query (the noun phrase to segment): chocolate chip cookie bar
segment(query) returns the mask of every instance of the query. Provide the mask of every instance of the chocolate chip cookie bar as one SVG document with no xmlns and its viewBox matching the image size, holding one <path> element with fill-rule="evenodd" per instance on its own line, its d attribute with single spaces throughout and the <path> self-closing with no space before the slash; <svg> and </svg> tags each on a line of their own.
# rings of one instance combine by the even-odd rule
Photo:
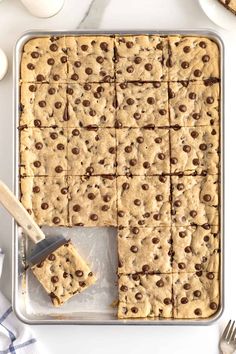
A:
<svg viewBox="0 0 236 354">
<path fill-rule="evenodd" d="M 206 224 L 202 226 L 196 226 L 196 225 L 180 227 L 172 226 L 173 259 L 172 267 L 174 273 L 183 272 L 193 273 L 197 271 L 218 272 L 219 268 L 220 237 L 219 236 L 219 226 L 211 226 Z"/>
<path fill-rule="evenodd" d="M 26 83 L 33 82 L 58 82 L 62 83 L 67 81 L 67 54 L 65 38 L 64 36 L 60 37 L 39 37 L 31 39 L 24 45 L 23 50 L 21 61 L 21 80 Z"/>
<path fill-rule="evenodd" d="M 167 79 L 167 70 L 164 64 L 164 54 L 167 49 L 167 41 L 166 37 L 141 35 L 133 36 L 126 35 L 128 36 L 115 36 L 115 57 L 116 79 L 118 82 L 129 81 L 163 81 Z"/>
<path fill-rule="evenodd" d="M 217 43 L 210 39 L 204 37 L 170 36 L 169 39 L 169 56 L 166 63 L 168 70 L 168 81 L 181 81 L 187 80 L 202 81 L 211 79 L 213 82 L 220 78 L 219 63 L 219 49 Z"/>
<path fill-rule="evenodd" d="M 68 185 L 67 181 L 65 177 L 25 177 L 21 179 L 20 187 L 21 193 L 21 201 L 24 206 L 37 223 L 37 224 L 41 226 L 45 225 L 50 226 L 68 226 Z"/>
<path fill-rule="evenodd" d="M 68 117 L 67 112 L 67 108 L 66 85 L 62 84 L 46 83 L 22 83 L 20 90 L 21 99 L 21 103 L 20 107 L 21 111 L 20 125 L 24 127 L 35 127 L 39 128 L 48 127 L 67 127 L 67 121 Z"/>
<path fill-rule="evenodd" d="M 206 127 L 196 127 L 192 128 L 184 127 L 170 130 L 170 139 L 171 173 L 178 173 L 191 174 L 195 173 L 199 175 L 202 174 L 208 174 L 213 175 L 218 173 L 219 169 L 219 132 L 219 128 L 210 126 Z"/>
<path fill-rule="evenodd" d="M 21 176 L 61 176 L 66 174 L 67 168 L 67 132 L 62 128 L 25 128 L 20 131 L 21 144 L 20 149 L 20 172 Z"/>
<path fill-rule="evenodd" d="M 132 274 L 134 275 L 120 275 L 118 284 L 119 290 L 119 297 L 118 318 L 143 318 L 148 317 L 171 318 L 173 309 L 172 300 L 172 274 L 147 275 Z"/>
<path fill-rule="evenodd" d="M 173 274 L 173 314 L 174 318 L 182 319 L 189 318 L 207 318 L 213 315 L 217 311 L 219 304 L 219 296 L 220 292 L 219 287 L 219 274 L 211 272 L 200 272 L 194 273 L 185 273 Z"/>
<path fill-rule="evenodd" d="M 141 226 L 145 227 L 166 226 L 170 225 L 170 176 L 143 176 L 123 177 L 121 176 L 117 178 L 118 219 L 118 226 L 124 226 L 137 227 Z"/>
<path fill-rule="evenodd" d="M 66 37 L 65 40 L 68 58 L 68 82 L 110 82 L 114 80 L 114 38 L 111 36 L 74 36 L 70 37 Z"/>
<path fill-rule="evenodd" d="M 168 105 L 168 87 L 166 82 L 156 82 L 150 83 L 136 82 L 128 83 L 124 82 L 116 85 L 117 101 L 117 113 L 116 128 L 127 127 L 147 127 L 152 128 L 169 126 Z"/>
<path fill-rule="evenodd" d="M 73 296 L 84 291 L 85 290 L 96 282 L 96 278 L 89 267 L 81 257 L 71 242 L 67 242 L 60 247 L 48 256 L 48 257 L 38 264 L 32 267 L 33 274 L 34 274 L 49 295 L 54 306 L 60 306 Z"/>
<path fill-rule="evenodd" d="M 116 142 L 115 129 L 101 129 L 96 127 L 90 126 L 91 127 L 76 129 L 68 129 L 68 149 L 67 153 L 68 165 L 68 174 L 72 176 L 94 175 L 111 174 L 116 174 Z"/>
<path fill-rule="evenodd" d="M 104 226 L 117 226 L 116 194 L 116 180 L 114 176 L 110 175 L 102 176 L 68 177 L 69 193 L 69 223 L 73 226 L 91 226 L 95 227 Z"/>
<path fill-rule="evenodd" d="M 185 226 L 193 224 L 199 225 L 203 225 L 207 224 L 212 225 L 219 225 L 219 179 L 217 175 L 215 176 L 208 176 L 204 177 L 200 176 L 171 176 L 172 200 L 172 225 L 181 226 Z"/>
<path fill-rule="evenodd" d="M 170 124 L 173 126 L 177 125 L 185 127 L 198 126 L 208 126 L 219 125 L 220 105 L 219 101 L 220 97 L 220 86 L 218 82 L 211 85 L 203 83 L 189 82 L 184 81 L 180 82 L 169 82 L 169 98 L 170 120 Z"/>
<path fill-rule="evenodd" d="M 115 107 L 116 103 L 115 98 L 115 88 L 114 84 L 106 83 L 97 84 L 91 83 L 86 83 L 82 85 L 80 84 L 68 84 L 67 90 L 68 110 L 68 127 L 76 128 L 77 127 L 97 126 L 100 127 L 115 127 Z"/>
<path fill-rule="evenodd" d="M 219 0 L 223 5 L 224 6 L 234 14 L 236 15 L 236 0 Z"/>
<path fill-rule="evenodd" d="M 170 169 L 169 134 L 169 129 L 147 129 L 143 128 L 139 129 L 131 128 L 124 128 L 116 130 L 117 142 L 117 175 L 153 175 L 170 174 Z"/>
<path fill-rule="evenodd" d="M 122 228 L 118 230 L 118 245 L 119 265 L 118 272 L 119 274 L 152 273 L 172 273 L 171 260 L 171 231 L 170 227 L 156 227 L 152 228 L 148 227 L 142 228 L 134 227 L 132 228 Z"/>
</svg>

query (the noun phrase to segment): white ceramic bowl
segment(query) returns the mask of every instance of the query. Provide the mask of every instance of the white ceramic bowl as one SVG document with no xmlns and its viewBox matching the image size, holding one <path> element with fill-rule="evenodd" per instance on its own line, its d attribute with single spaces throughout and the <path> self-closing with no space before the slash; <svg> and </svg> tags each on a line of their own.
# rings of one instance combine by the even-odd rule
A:
<svg viewBox="0 0 236 354">
<path fill-rule="evenodd" d="M 6 74 L 7 73 L 8 65 L 8 60 L 6 55 L 2 49 L 0 49 L 0 80 L 2 80 Z"/>
<path fill-rule="evenodd" d="M 236 31 L 236 16 L 227 9 L 217 0 L 199 0 L 199 2 L 203 10 L 206 14 L 214 23 L 223 28 L 228 30 L 235 31 Z"/>
</svg>

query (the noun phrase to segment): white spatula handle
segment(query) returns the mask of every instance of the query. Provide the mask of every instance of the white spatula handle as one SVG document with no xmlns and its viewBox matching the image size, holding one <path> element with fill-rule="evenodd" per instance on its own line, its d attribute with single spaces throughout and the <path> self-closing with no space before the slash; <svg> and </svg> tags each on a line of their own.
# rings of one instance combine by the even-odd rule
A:
<svg viewBox="0 0 236 354">
<path fill-rule="evenodd" d="M 6 209 L 14 218 L 16 221 L 24 230 L 34 243 L 38 243 L 39 242 L 45 238 L 45 236 L 43 232 L 20 202 L 5 184 L 1 181 L 0 182 L 0 201 L 1 203 Z"/>
</svg>

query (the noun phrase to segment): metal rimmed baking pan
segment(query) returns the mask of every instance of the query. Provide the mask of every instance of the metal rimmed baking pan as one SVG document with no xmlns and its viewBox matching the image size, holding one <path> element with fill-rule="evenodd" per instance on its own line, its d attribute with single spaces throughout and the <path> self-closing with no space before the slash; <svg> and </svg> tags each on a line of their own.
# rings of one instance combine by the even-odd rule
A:
<svg viewBox="0 0 236 354">
<path fill-rule="evenodd" d="M 77 31 L 38 31 L 25 33 L 17 41 L 14 54 L 14 146 L 14 192 L 20 197 L 18 168 L 19 164 L 19 138 L 18 129 L 20 114 L 19 106 L 20 102 L 19 94 L 20 66 L 22 49 L 25 43 L 32 38 L 45 36 L 94 35 L 142 35 L 175 35 L 207 37 L 213 40 L 218 44 L 220 51 L 221 79 L 220 114 L 220 144 L 221 148 L 220 159 L 220 199 L 220 235 L 221 249 L 220 272 L 220 301 L 218 311 L 212 317 L 204 319 L 188 319 L 184 320 L 170 319 L 133 319 L 121 320 L 116 317 L 116 310 L 111 301 L 117 300 L 116 278 L 117 256 L 113 246 L 116 241 L 116 229 L 108 228 L 43 228 L 47 235 L 59 233 L 72 240 L 80 249 L 94 270 L 100 272 L 101 277 L 97 288 L 95 287 L 76 297 L 63 307 L 54 309 L 38 283 L 29 272 L 25 271 L 25 258 L 31 246 L 27 238 L 23 235 L 20 227 L 13 223 L 13 308 L 19 319 L 28 324 L 66 324 L 141 325 L 204 325 L 213 323 L 221 316 L 224 306 L 224 45 L 220 37 L 214 32 L 208 30 L 158 31 L 149 30 L 141 31 Z M 95 233 L 97 241 L 93 242 Z"/>
</svg>

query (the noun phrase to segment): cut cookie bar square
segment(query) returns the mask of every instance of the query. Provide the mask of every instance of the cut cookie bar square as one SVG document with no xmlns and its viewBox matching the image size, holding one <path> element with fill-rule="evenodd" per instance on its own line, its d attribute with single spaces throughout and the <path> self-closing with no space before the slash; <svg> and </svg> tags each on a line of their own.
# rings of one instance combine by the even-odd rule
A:
<svg viewBox="0 0 236 354">
<path fill-rule="evenodd" d="M 59 306 L 63 304 L 76 294 L 81 293 L 96 282 L 96 278 L 90 268 L 82 258 L 75 247 L 68 241 L 52 253 L 40 263 L 31 268 L 34 274 L 45 290 L 49 295 L 54 306 Z"/>
<path fill-rule="evenodd" d="M 117 180 L 118 208 L 118 225 L 123 226 L 129 226 L 133 227 L 146 226 L 150 227 L 163 225 L 166 226 L 170 225 L 170 176 L 134 176 L 132 177 L 118 177 Z"/>
<path fill-rule="evenodd" d="M 134 227 L 132 228 L 123 228 L 118 230 L 118 247 L 119 263 L 118 274 L 132 274 L 141 272 L 146 273 L 172 273 L 171 260 L 171 232 L 169 227 L 156 227 L 152 228 L 148 227 L 142 228 Z"/>
<path fill-rule="evenodd" d="M 165 173 L 170 173 L 169 135 L 169 129 L 160 129 L 156 128 L 151 130 L 149 129 L 137 128 L 124 128 L 116 130 L 117 140 L 117 175 L 126 175 L 130 174 L 135 175 L 155 175 Z"/>
<path fill-rule="evenodd" d="M 168 103 L 168 84 L 163 82 L 143 83 L 125 83 L 117 84 L 116 88 L 117 94 L 117 115 L 116 126 L 117 128 L 126 127 L 147 127 L 151 128 L 158 127 L 169 126 Z"/>
<path fill-rule="evenodd" d="M 220 293 L 219 290 L 219 273 L 205 272 L 200 272 L 199 274 L 185 273 L 173 274 L 173 288 L 174 318 L 183 319 L 203 318 L 207 318 L 215 314 L 218 308 L 220 300 L 219 297 Z"/>
<path fill-rule="evenodd" d="M 219 235 L 219 226 L 211 226 L 206 224 L 203 226 L 188 226 L 180 227 L 172 226 L 173 254 L 173 272 L 187 272 L 189 273 L 198 271 L 217 272 L 219 271 L 220 236 Z"/>
<path fill-rule="evenodd" d="M 21 82 L 67 82 L 67 58 L 65 41 L 64 37 L 41 37 L 31 39 L 24 45 L 23 50 L 21 61 Z"/>
<path fill-rule="evenodd" d="M 219 157 L 220 149 L 219 127 L 194 127 L 193 128 L 185 127 L 170 130 L 171 160 L 171 173 L 177 173 L 182 172 L 185 174 L 190 174 L 194 173 L 201 174 L 215 174 L 219 173 Z"/>
<path fill-rule="evenodd" d="M 116 142 L 115 129 L 102 129 L 90 127 L 91 128 L 72 129 L 68 129 L 68 175 L 91 175 L 112 174 L 116 174 Z"/>
<path fill-rule="evenodd" d="M 66 174 L 67 166 L 67 142 L 66 131 L 62 128 L 25 128 L 20 131 L 20 172 L 21 176 L 60 176 Z"/>
<path fill-rule="evenodd" d="M 214 41 L 204 37 L 197 37 L 169 36 L 169 57 L 166 63 L 168 67 L 168 73 L 169 81 L 194 80 L 198 81 L 207 80 L 213 82 L 215 78 L 220 78 L 220 58 L 218 44 Z"/>
<path fill-rule="evenodd" d="M 83 85 L 77 84 L 69 84 L 67 89 L 68 107 L 68 126 L 73 128 L 78 127 L 94 126 L 95 125 L 101 127 L 114 127 L 115 123 L 115 88 L 114 84 L 105 83 L 101 84 L 93 84 L 87 83 Z"/>
<path fill-rule="evenodd" d="M 186 127 L 189 126 L 206 126 L 219 125 L 220 115 L 220 104 L 219 100 L 220 96 L 220 87 L 218 82 L 212 85 L 205 85 L 204 83 L 188 82 L 169 82 L 169 98 L 170 120 L 170 125 L 177 125 Z"/>
<path fill-rule="evenodd" d="M 177 226 L 185 226 L 193 224 L 202 225 L 208 224 L 213 225 L 219 225 L 219 183 L 218 176 L 209 176 L 205 177 L 199 176 L 171 176 L 172 200 L 172 222 Z"/>
<path fill-rule="evenodd" d="M 60 84 L 47 84 L 45 83 L 41 84 L 23 83 L 20 89 L 21 93 L 21 102 L 20 109 L 21 107 L 20 125 L 30 127 L 54 127 L 52 126 L 67 127 L 67 108 L 66 89 L 66 85 Z"/>
<path fill-rule="evenodd" d="M 114 38 L 107 36 L 101 36 L 80 36 L 66 37 L 66 43 L 68 58 L 68 78 L 69 82 L 111 82 L 114 78 L 114 63 L 113 59 L 114 55 Z"/>
<path fill-rule="evenodd" d="M 50 226 L 68 226 L 68 185 L 65 177 L 25 177 L 20 179 L 21 197 L 21 201 L 24 206 L 39 226 L 45 225 Z"/>
<path fill-rule="evenodd" d="M 173 309 L 172 300 L 172 274 L 148 275 L 142 275 L 134 274 L 132 275 L 121 275 L 118 281 L 119 295 L 118 318 L 139 318 L 150 317 L 171 318 Z"/>
<path fill-rule="evenodd" d="M 219 0 L 224 6 L 234 14 L 236 15 L 236 0 Z"/>
<path fill-rule="evenodd" d="M 167 71 L 163 64 L 165 47 L 167 47 L 167 39 L 163 37 L 152 35 L 151 36 L 145 35 L 140 35 L 134 36 L 116 36 L 115 41 L 116 53 L 115 57 L 116 65 L 116 78 L 118 82 L 129 81 L 158 81 L 167 79 Z"/>
<path fill-rule="evenodd" d="M 90 177 L 68 177 L 69 193 L 69 218 L 71 226 L 117 226 L 116 188 L 116 181 L 114 176 L 92 176 Z"/>
</svg>

